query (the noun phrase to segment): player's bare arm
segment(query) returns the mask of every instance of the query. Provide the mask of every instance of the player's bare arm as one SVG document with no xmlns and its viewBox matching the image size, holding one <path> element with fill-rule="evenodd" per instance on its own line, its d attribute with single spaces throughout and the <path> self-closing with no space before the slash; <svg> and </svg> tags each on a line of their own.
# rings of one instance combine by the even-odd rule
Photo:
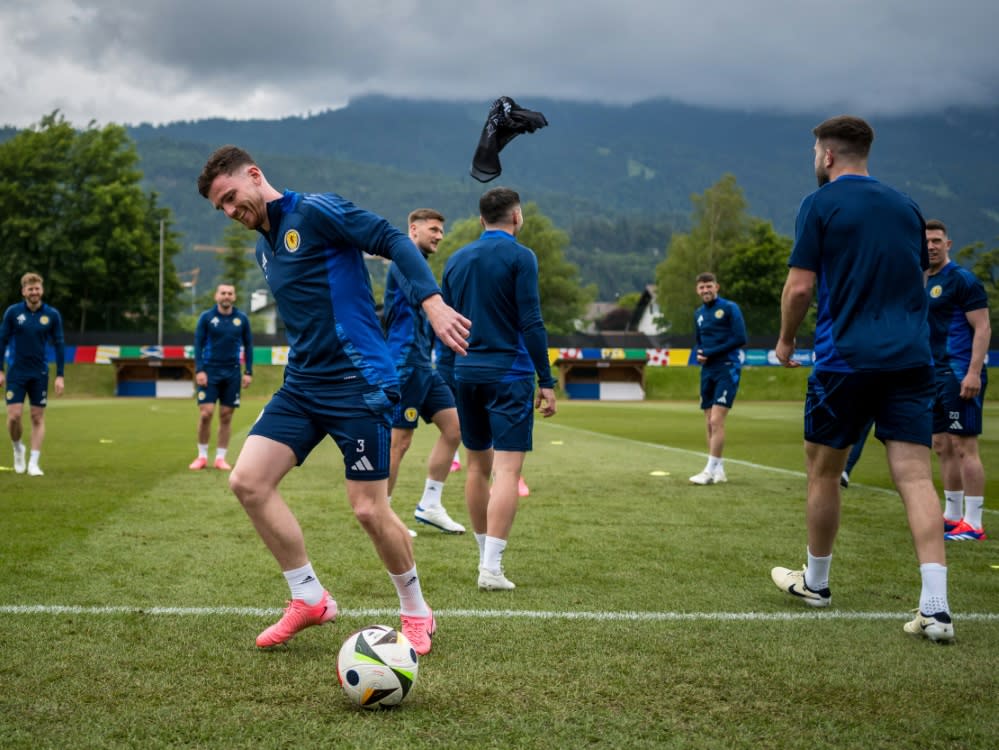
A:
<svg viewBox="0 0 999 750">
<path fill-rule="evenodd" d="M 816 276 L 813 271 L 791 267 L 782 293 L 781 304 L 781 327 L 779 339 L 775 348 L 775 353 L 779 362 L 786 367 L 796 367 L 800 364 L 793 360 L 796 334 L 807 313 L 812 298 Z"/>
<path fill-rule="evenodd" d="M 976 310 L 965 312 L 965 317 L 974 331 L 972 343 L 972 353 L 967 373 L 961 382 L 960 397 L 964 399 L 975 398 L 981 391 L 981 374 L 991 337 L 991 329 L 987 307 Z"/>
</svg>

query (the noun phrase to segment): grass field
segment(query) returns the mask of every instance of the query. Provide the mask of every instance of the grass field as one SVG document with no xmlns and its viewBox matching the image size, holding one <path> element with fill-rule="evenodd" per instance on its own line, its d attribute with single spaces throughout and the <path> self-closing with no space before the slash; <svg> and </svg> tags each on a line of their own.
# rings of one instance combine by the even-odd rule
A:
<svg viewBox="0 0 999 750">
<path fill-rule="evenodd" d="M 800 404 L 740 401 L 729 418 L 726 486 L 691 487 L 686 478 L 703 467 L 703 419 L 692 400 L 622 404 L 562 402 L 559 415 L 538 425 L 525 472 L 533 494 L 523 501 L 504 562 L 516 591 L 481 593 L 476 588 L 475 539 L 421 530 L 414 544 L 425 593 L 440 619 L 440 631 L 409 699 L 399 710 L 371 713 L 352 708 L 336 684 L 335 653 L 346 634 L 368 623 L 397 623 L 395 593 L 343 497 L 341 457 L 329 441 L 285 481 L 285 494 L 301 521 L 317 573 L 342 606 L 337 624 L 307 631 L 277 652 L 257 652 L 252 639 L 280 614 L 288 589 L 219 472 L 190 473 L 197 409 L 187 401 L 64 398 L 49 406 L 42 479 L 0 471 L 0 748 L 204 747 L 493 748 L 607 747 L 764 748 L 992 748 L 999 736 L 996 693 L 999 664 L 999 558 L 995 541 L 948 544 L 950 593 L 958 640 L 952 647 L 914 640 L 900 630 L 919 600 L 919 577 L 901 504 L 889 488 L 881 445 L 872 439 L 844 497 L 843 524 L 832 567 L 833 607 L 817 613 L 778 592 L 768 577 L 772 565 L 800 566 L 805 550 Z M 408 521 L 423 484 L 424 463 L 434 432 L 420 428 L 395 493 L 395 509 Z M 986 528 L 999 530 L 999 407 L 989 404 L 982 453 L 989 475 Z M 261 379 L 236 415 L 234 454 L 267 394 Z M 445 503 L 454 518 L 468 524 L 457 473 L 445 487 Z"/>
</svg>

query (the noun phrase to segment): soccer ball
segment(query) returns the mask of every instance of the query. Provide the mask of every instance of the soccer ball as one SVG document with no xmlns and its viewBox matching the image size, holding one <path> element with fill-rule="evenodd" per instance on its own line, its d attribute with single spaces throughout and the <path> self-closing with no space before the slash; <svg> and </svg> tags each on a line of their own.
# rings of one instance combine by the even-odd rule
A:
<svg viewBox="0 0 999 750">
<path fill-rule="evenodd" d="M 416 680 L 418 669 L 418 657 L 410 642 L 402 633 L 393 628 L 382 625 L 371 625 L 351 634 L 340 648 L 337 660 L 337 673 L 339 682 L 349 698 L 362 707 L 368 709 L 397 706 L 406 698 Z"/>
</svg>

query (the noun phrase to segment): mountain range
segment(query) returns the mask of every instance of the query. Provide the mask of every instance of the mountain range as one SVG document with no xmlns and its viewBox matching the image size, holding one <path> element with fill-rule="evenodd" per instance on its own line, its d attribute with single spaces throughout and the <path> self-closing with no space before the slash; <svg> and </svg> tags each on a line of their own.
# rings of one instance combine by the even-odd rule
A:
<svg viewBox="0 0 999 750">
<path fill-rule="evenodd" d="M 522 106 L 545 113 L 549 127 L 513 139 L 500 154 L 503 175 L 484 186 L 469 176 L 469 167 L 491 102 L 449 102 L 371 97 L 356 99 L 345 108 L 274 120 L 209 119 L 127 127 L 138 148 L 145 182 L 174 213 L 186 250 L 176 266 L 209 260 L 194 257 L 194 245 L 219 245 L 226 221 L 199 196 L 194 183 L 207 155 L 220 144 L 236 143 L 252 153 L 275 187 L 336 192 L 403 227 L 410 208 L 435 206 L 453 221 L 477 215 L 477 198 L 486 188 L 502 184 L 516 189 L 570 235 L 567 258 L 579 266 L 584 283 L 597 283 L 603 300 L 644 288 L 664 255 L 672 232 L 688 229 L 692 195 L 703 192 L 727 173 L 734 174 L 748 201 L 749 214 L 770 220 L 779 232 L 791 235 L 799 200 L 815 188 L 811 128 L 833 112 L 810 115 L 710 110 L 661 99 L 625 106 L 543 99 L 517 102 Z M 957 248 L 980 240 L 994 248 L 999 233 L 999 107 L 869 119 L 877 134 L 870 158 L 871 174 L 913 196 L 927 217 L 944 219 Z"/>
</svg>

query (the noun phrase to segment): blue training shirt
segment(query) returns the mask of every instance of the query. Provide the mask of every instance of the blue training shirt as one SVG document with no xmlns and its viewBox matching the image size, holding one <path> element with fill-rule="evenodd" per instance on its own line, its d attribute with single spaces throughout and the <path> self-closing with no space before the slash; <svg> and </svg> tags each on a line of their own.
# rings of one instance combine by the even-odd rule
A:
<svg viewBox="0 0 999 750">
<path fill-rule="evenodd" d="M 703 366 L 722 365 L 740 365 L 739 349 L 747 343 L 745 323 L 739 305 L 721 297 L 717 297 L 712 302 L 700 305 L 695 312 L 695 333 L 697 348 L 707 359 Z"/>
<path fill-rule="evenodd" d="M 796 237 L 788 265 L 816 272 L 818 312 L 814 348 L 816 369 L 842 372 L 902 370 L 931 364 L 924 272 L 928 267 L 924 219 L 917 205 L 909 197 L 869 176 L 843 175 L 804 198 L 796 220 Z"/>
<path fill-rule="evenodd" d="M 349 394 L 366 392 L 374 388 L 397 388 L 399 381 L 375 311 L 370 278 L 362 256 L 364 252 L 394 260 L 407 278 L 413 305 L 441 292 L 426 262 L 411 240 L 382 218 L 333 193 L 309 194 L 285 191 L 281 198 L 267 203 L 270 231 L 262 232 L 256 248 L 257 260 L 272 291 L 285 326 L 290 351 L 285 373 L 285 385 L 302 388 L 321 387 Z"/>
<path fill-rule="evenodd" d="M 513 235 L 501 230 L 487 230 L 475 241 L 454 253 L 446 263 L 442 281 L 444 301 L 472 321 L 466 357 L 455 357 L 454 373 L 457 381 L 482 383 L 507 382 L 537 375 L 539 386 L 547 388 L 554 387 L 547 350 L 547 333 L 541 316 L 537 260 L 533 251 L 517 242 Z"/>
<path fill-rule="evenodd" d="M 245 373 L 252 376 L 253 343 L 249 319 L 246 314 L 234 307 L 228 315 L 222 314 L 217 305 L 201 313 L 196 327 L 194 352 L 196 372 L 209 371 L 220 373 L 239 369 L 241 346 L 245 354 Z"/>
<path fill-rule="evenodd" d="M 384 295 L 383 322 L 387 341 L 393 361 L 401 378 L 405 380 L 413 370 L 432 370 L 432 352 L 436 336 L 421 306 L 412 304 L 407 295 L 407 282 L 397 264 L 393 262 L 389 267 Z"/>
<path fill-rule="evenodd" d="M 966 374 L 971 359 L 974 330 L 966 319 L 966 312 L 987 308 L 988 304 L 987 295 L 981 281 L 968 270 L 953 261 L 949 262 L 936 273 L 930 276 L 927 283 L 928 311 L 931 347 L 934 363 L 939 367 L 949 367 L 961 378 Z"/>
<path fill-rule="evenodd" d="M 49 375 L 45 344 L 51 343 L 55 351 L 56 376 L 64 376 L 65 355 L 63 326 L 60 312 L 43 301 L 37 310 L 31 311 L 26 302 L 21 301 L 7 308 L 0 324 L 0 371 L 4 364 L 4 353 L 9 343 L 11 364 L 8 375 L 21 376 Z"/>
</svg>

